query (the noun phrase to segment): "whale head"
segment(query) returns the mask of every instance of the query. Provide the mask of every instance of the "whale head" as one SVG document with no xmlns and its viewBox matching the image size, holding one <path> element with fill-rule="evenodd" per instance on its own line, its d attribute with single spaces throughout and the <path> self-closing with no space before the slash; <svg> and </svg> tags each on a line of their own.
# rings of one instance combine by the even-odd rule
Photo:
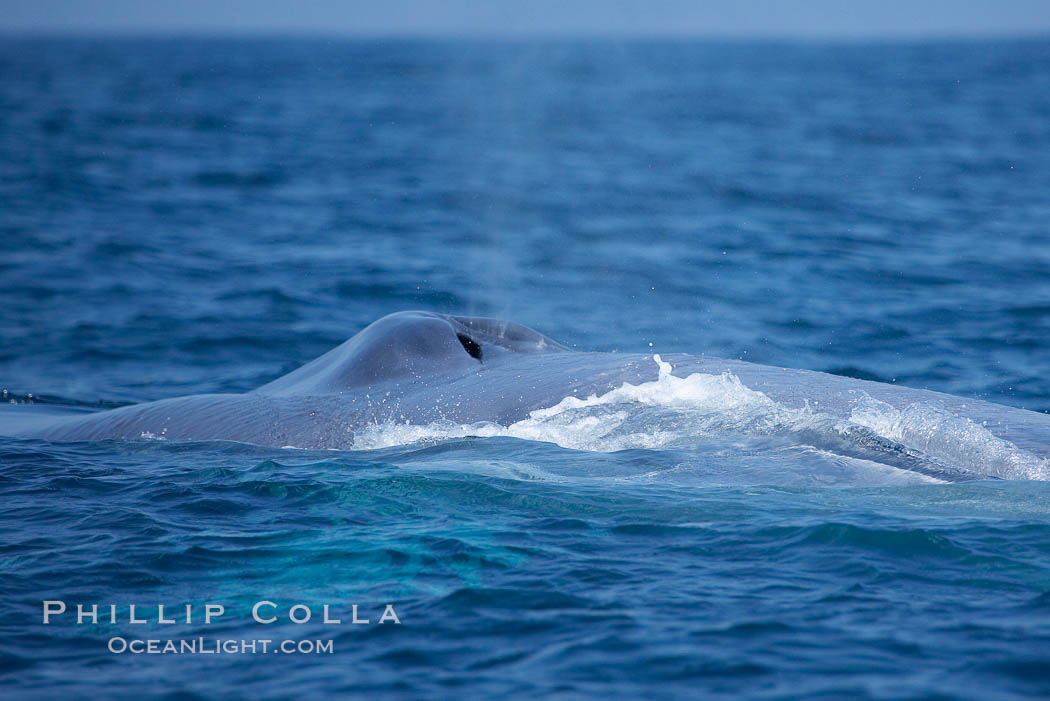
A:
<svg viewBox="0 0 1050 701">
<path fill-rule="evenodd" d="M 479 317 L 460 317 L 420 311 L 405 311 L 382 317 L 339 346 L 302 367 L 255 390 L 264 394 L 330 394 L 352 389 L 365 389 L 390 382 L 424 380 L 429 377 L 447 376 L 480 371 L 489 363 L 496 363 L 510 355 L 569 351 L 566 347 L 529 328 L 511 321 Z"/>
</svg>

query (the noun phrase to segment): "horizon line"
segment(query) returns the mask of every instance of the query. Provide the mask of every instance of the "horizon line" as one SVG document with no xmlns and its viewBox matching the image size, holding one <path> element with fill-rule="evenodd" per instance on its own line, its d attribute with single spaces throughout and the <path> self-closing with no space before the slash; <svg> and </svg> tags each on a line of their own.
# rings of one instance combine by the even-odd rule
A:
<svg viewBox="0 0 1050 701">
<path fill-rule="evenodd" d="M 637 31 L 631 32 L 609 31 L 462 31 L 362 31 L 316 28 L 263 28 L 141 27 L 73 28 L 37 26 L 33 27 L 0 27 L 0 37 L 52 39 L 305 39 L 334 40 L 388 40 L 532 41 L 540 40 L 705 41 L 811 43 L 906 43 L 929 42 L 1028 41 L 1050 40 L 1050 28 L 975 32 L 966 31 L 864 32 L 769 32 Z"/>
</svg>

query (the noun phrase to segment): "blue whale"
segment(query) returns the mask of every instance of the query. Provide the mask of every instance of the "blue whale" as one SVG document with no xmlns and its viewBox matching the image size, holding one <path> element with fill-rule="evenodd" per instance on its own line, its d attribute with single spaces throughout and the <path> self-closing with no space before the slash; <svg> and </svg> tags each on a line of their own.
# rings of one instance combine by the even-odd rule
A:
<svg viewBox="0 0 1050 701">
<path fill-rule="evenodd" d="M 0 432 L 20 438 L 65 441 L 156 438 L 193 441 L 228 440 L 278 447 L 349 449 L 360 448 L 362 431 L 385 425 L 521 426 L 521 422 L 546 420 L 553 411 L 577 412 L 617 405 L 657 410 L 653 425 L 703 419 L 703 431 L 746 436 L 777 436 L 832 452 L 952 480 L 978 477 L 1045 478 L 1050 474 L 1050 416 L 973 399 L 804 370 L 773 367 L 706 356 L 603 353 L 574 351 L 534 330 L 511 321 L 414 311 L 391 314 L 379 319 L 336 348 L 288 374 L 245 394 L 207 394 L 173 398 L 97 412 L 0 425 Z"/>
</svg>

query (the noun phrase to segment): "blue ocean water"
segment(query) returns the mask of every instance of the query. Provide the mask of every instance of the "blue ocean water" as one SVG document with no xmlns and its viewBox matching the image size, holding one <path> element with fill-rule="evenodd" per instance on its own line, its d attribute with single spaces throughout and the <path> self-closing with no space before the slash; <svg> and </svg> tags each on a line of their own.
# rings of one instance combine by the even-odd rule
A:
<svg viewBox="0 0 1050 701">
<path fill-rule="evenodd" d="M 851 44 L 631 41 L 420 41 L 2 38 L 0 46 L 0 382 L 10 402 L 0 419 L 62 406 L 102 408 L 193 393 L 247 391 L 298 367 L 390 311 L 420 309 L 515 319 L 577 349 L 704 353 L 930 389 L 1050 412 L 1050 41 Z M 1050 694 L 1050 486 L 1040 481 L 984 481 L 955 484 L 814 484 L 770 455 L 722 444 L 600 452 L 514 437 L 426 439 L 356 451 L 278 450 L 240 444 L 139 441 L 56 444 L 0 438 L 0 676 L 8 697 L 286 698 L 334 693 L 392 697 L 1043 698 Z M 199 655 L 110 653 L 111 637 L 333 640 L 333 654 Z M 42 600 L 120 605 L 120 622 L 76 625 L 71 613 L 44 627 Z M 155 606 L 195 606 L 193 623 L 157 624 Z M 277 603 L 278 623 L 254 624 L 249 609 L 261 599 Z M 224 603 L 227 614 L 209 626 L 199 620 L 206 602 Z M 289 623 L 287 610 L 300 602 L 314 611 L 310 623 Z M 151 624 L 129 624 L 127 605 L 154 612 Z M 376 622 L 389 602 L 402 623 Z M 320 622 L 325 602 L 343 625 Z M 350 624 L 352 603 L 371 624 Z"/>
</svg>

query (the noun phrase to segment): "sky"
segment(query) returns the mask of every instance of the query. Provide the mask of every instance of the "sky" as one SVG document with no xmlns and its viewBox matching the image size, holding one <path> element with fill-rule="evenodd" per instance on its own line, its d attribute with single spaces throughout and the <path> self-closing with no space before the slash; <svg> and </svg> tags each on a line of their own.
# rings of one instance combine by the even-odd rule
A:
<svg viewBox="0 0 1050 701">
<path fill-rule="evenodd" d="M 827 38 L 900 38 L 1035 35 L 1050 36 L 1050 0 L 487 0 L 301 0 L 297 3 L 287 0 L 0 0 L 0 33 L 105 33 L 304 34 L 480 36 L 655 36 Z"/>
</svg>

